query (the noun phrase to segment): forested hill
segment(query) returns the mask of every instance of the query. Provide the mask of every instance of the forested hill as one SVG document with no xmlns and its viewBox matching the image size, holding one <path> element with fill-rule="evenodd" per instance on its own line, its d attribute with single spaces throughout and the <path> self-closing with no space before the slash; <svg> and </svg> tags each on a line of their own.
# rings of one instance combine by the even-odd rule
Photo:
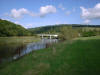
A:
<svg viewBox="0 0 100 75">
<path fill-rule="evenodd" d="M 42 27 L 32 28 L 26 29 L 20 25 L 14 23 L 9 21 L 0 19 L 0 37 L 7 36 L 28 36 L 36 34 L 45 33 L 59 33 L 61 31 L 62 27 L 73 26 L 71 27 L 75 29 L 76 28 L 80 29 L 81 28 L 88 28 L 86 27 L 95 28 L 99 28 L 99 29 L 96 29 L 100 31 L 100 27 L 100 25 L 87 25 L 73 24 L 66 24 L 52 25 Z"/>
<path fill-rule="evenodd" d="M 100 28 L 100 25 L 89 25 L 75 24 L 61 24 L 57 25 L 52 25 L 40 27 L 34 28 L 29 28 L 28 30 L 33 33 L 35 34 L 42 33 L 50 33 L 48 32 L 53 33 L 57 33 L 58 32 L 59 33 L 62 27 L 72 26 L 74 28 L 79 28 L 77 29 L 82 28 L 88 28 L 86 27 L 93 28 Z"/>
<path fill-rule="evenodd" d="M 18 25 L 9 21 L 0 19 L 0 37 L 7 36 L 27 36 L 32 34 L 26 29 L 20 25 Z"/>
</svg>

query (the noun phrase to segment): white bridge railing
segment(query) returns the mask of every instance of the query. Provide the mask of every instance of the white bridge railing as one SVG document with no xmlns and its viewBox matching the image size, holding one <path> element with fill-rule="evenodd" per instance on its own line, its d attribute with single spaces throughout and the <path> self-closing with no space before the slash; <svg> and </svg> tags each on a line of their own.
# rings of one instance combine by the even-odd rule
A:
<svg viewBox="0 0 100 75">
<path fill-rule="evenodd" d="M 38 34 L 38 36 L 40 36 L 43 40 L 43 38 L 48 37 L 51 39 L 54 38 L 58 38 L 58 35 L 54 34 Z"/>
</svg>

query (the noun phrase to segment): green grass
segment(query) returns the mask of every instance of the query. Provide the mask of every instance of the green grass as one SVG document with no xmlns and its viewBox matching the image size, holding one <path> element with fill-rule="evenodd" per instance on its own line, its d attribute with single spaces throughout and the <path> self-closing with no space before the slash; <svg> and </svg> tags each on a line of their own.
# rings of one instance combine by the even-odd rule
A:
<svg viewBox="0 0 100 75">
<path fill-rule="evenodd" d="M 11 63 L 7 66 L 0 70 L 0 75 L 99 75 L 100 73 L 100 39 L 88 39 L 90 40 L 86 39 L 88 40 L 76 40 L 68 42 L 65 41 L 65 42 L 54 45 L 53 46 L 52 48 L 44 49 L 37 51 L 35 51 L 29 54 L 18 60 Z"/>
<path fill-rule="evenodd" d="M 36 42 L 40 40 L 40 38 L 34 36 L 30 36 L 28 37 L 25 36 L 21 37 L 0 37 L 0 44 L 5 44 L 5 43 L 10 44 L 14 43 L 12 44 L 17 43 L 25 43 L 32 42 Z"/>
<path fill-rule="evenodd" d="M 100 36 L 93 36 L 89 37 L 81 37 L 74 39 L 77 40 L 87 40 L 96 39 L 100 39 Z"/>
<path fill-rule="evenodd" d="M 22 46 L 26 46 L 27 43 L 35 42 L 40 41 L 40 38 L 39 37 L 31 36 L 24 36 L 22 37 L 0 37 L 0 58 L 5 57 L 3 58 L 7 58 L 6 59 L 12 56 L 14 55 L 12 54 L 14 54 L 16 49 L 20 48 Z M 4 67 L 10 63 L 6 61 L 6 62 L 1 63 L 0 61 L 0 68 Z"/>
</svg>

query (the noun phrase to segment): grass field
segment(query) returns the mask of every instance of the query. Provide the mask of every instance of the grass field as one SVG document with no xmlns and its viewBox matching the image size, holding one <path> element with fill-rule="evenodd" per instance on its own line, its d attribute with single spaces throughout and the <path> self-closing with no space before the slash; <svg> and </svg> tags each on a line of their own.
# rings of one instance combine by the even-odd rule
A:
<svg viewBox="0 0 100 75">
<path fill-rule="evenodd" d="M 92 37 L 90 37 L 88 41 L 88 38 L 87 40 L 79 39 L 73 41 L 67 42 L 66 41 L 55 45 L 53 45 L 53 47 L 47 49 L 43 49 L 38 51 L 35 51 L 29 54 L 18 60 L 11 63 L 7 66 L 2 69 L 0 69 L 0 75 L 99 75 L 100 73 L 100 39 L 92 39 Z"/>
<path fill-rule="evenodd" d="M 39 41 L 40 39 L 34 36 L 28 36 L 30 37 L 23 36 L 25 37 L 0 37 L 0 44 L 5 44 L 5 43 L 9 44 L 13 43 L 11 44 L 16 43 L 22 43 L 35 42 Z"/>
<path fill-rule="evenodd" d="M 93 36 L 89 37 L 81 37 L 74 39 L 77 40 L 91 40 L 96 39 L 94 40 L 99 39 L 100 39 L 100 36 Z"/>
</svg>

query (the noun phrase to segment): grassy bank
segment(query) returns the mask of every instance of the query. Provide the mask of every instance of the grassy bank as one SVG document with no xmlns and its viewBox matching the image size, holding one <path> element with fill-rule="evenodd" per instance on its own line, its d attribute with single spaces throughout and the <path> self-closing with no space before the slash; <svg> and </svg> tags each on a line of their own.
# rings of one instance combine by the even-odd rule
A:
<svg viewBox="0 0 100 75">
<path fill-rule="evenodd" d="M 10 63 L 6 60 L 3 61 L 6 61 L 2 63 L 2 59 L 8 59 L 13 56 L 13 55 L 17 53 L 18 50 L 25 48 L 25 47 L 27 44 L 28 43 L 40 41 L 40 38 L 39 37 L 31 36 L 26 36 L 22 37 L 0 37 L 0 68 L 4 67 Z"/>
<path fill-rule="evenodd" d="M 0 37 L 0 44 L 7 43 L 7 44 L 10 43 L 8 44 L 13 43 L 25 43 L 32 42 L 36 42 L 40 40 L 40 38 L 33 36 L 28 36 L 30 37 L 25 36 L 23 37 Z"/>
<path fill-rule="evenodd" d="M 15 61 L 11 63 L 7 66 L 4 68 L 0 70 L 0 75 L 99 75 L 100 73 L 100 39 L 92 39 L 88 40 L 88 39 L 86 40 L 76 40 L 68 42 L 59 43 L 59 44 L 53 46 L 52 48 L 44 49 L 37 51 L 31 53 L 22 58 L 17 61 Z"/>
<path fill-rule="evenodd" d="M 74 39 L 77 40 L 92 40 L 95 39 L 93 40 L 100 39 L 100 36 L 93 36 L 89 37 L 81 37 Z"/>
</svg>

